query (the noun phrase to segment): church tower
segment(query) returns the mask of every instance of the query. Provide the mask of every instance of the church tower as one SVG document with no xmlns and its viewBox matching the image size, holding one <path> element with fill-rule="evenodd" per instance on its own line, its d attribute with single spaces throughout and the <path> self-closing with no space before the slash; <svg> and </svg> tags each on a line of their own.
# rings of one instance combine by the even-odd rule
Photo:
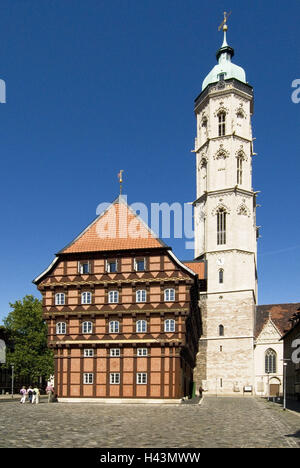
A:
<svg viewBox="0 0 300 468">
<path fill-rule="evenodd" d="M 254 382 L 253 358 L 254 338 L 254 322 L 257 294 L 256 244 L 257 240 L 256 213 L 256 195 L 252 187 L 252 168 L 253 142 L 251 122 L 253 111 L 253 88 L 247 83 L 244 69 L 231 62 L 235 52 L 227 43 L 226 34 L 227 28 L 226 15 L 223 26 L 224 40 L 216 55 L 218 62 L 203 81 L 201 94 L 195 99 L 195 113 L 197 121 L 197 136 L 195 140 L 197 198 L 194 203 L 195 227 L 195 258 L 205 260 L 207 275 L 207 291 L 200 294 L 203 325 L 203 334 L 200 340 L 196 374 L 197 384 L 202 386 L 209 393 L 218 394 L 243 393 L 243 386 L 253 386 Z"/>
</svg>

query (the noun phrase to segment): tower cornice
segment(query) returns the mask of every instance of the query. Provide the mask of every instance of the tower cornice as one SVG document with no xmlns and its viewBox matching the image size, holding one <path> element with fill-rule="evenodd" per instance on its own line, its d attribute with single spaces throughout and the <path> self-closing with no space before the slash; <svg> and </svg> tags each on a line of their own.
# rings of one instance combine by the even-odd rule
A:
<svg viewBox="0 0 300 468">
<path fill-rule="evenodd" d="M 207 191 L 202 194 L 199 198 L 192 202 L 194 206 L 198 203 L 200 203 L 205 200 L 206 200 L 208 196 L 217 196 L 225 194 L 236 193 L 237 193 L 244 196 L 252 197 L 256 196 L 256 192 L 243 189 L 237 186 L 233 186 L 235 187 L 226 188 L 218 190 Z"/>
<path fill-rule="evenodd" d="M 198 95 L 194 102 L 195 103 L 194 110 L 196 114 L 206 104 L 207 100 L 212 96 L 223 96 L 227 94 L 231 94 L 233 91 L 243 97 L 252 99 L 251 112 L 253 114 L 253 89 L 251 85 L 241 82 L 234 78 L 228 80 L 220 81 L 210 84 Z"/>
<path fill-rule="evenodd" d="M 221 137 L 216 136 L 216 137 L 209 138 L 200 146 L 196 149 L 191 151 L 194 153 L 197 153 L 201 151 L 202 151 L 205 146 L 208 146 L 210 141 L 220 141 L 220 142 L 224 140 L 229 139 L 233 137 L 240 141 L 250 143 L 252 144 L 253 143 L 253 139 L 249 139 L 236 134 L 235 132 L 228 134 Z M 252 152 L 251 156 L 255 155 Z"/>
</svg>

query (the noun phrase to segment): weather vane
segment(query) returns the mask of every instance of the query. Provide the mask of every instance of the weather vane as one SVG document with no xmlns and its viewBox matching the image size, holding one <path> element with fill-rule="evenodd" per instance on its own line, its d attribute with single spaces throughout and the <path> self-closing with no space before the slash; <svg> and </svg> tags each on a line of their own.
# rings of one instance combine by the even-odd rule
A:
<svg viewBox="0 0 300 468">
<path fill-rule="evenodd" d="M 231 10 L 228 14 L 225 10 L 224 15 L 224 19 L 220 25 L 218 29 L 220 31 L 223 26 L 223 31 L 227 31 L 228 27 L 227 28 L 227 24 L 226 24 L 228 19 L 231 14 Z"/>
<path fill-rule="evenodd" d="M 118 175 L 120 186 L 120 196 L 122 193 L 122 184 L 123 180 L 122 178 L 122 174 L 124 171 L 125 170 L 120 170 L 120 173 L 119 171 Z"/>
</svg>

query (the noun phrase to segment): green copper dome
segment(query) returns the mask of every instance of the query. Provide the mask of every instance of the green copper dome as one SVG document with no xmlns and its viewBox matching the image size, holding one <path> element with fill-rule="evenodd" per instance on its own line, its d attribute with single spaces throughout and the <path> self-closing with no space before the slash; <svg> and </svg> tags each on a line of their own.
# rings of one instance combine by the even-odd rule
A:
<svg viewBox="0 0 300 468">
<path fill-rule="evenodd" d="M 232 63 L 231 60 L 234 54 L 234 50 L 227 44 L 226 37 L 226 31 L 224 31 L 224 40 L 222 46 L 218 51 L 216 55 L 218 62 L 206 77 L 202 84 L 202 91 L 210 84 L 217 82 L 220 80 L 226 80 L 232 78 L 234 78 L 242 82 L 246 83 L 246 76 L 245 72 L 243 68 Z"/>
</svg>

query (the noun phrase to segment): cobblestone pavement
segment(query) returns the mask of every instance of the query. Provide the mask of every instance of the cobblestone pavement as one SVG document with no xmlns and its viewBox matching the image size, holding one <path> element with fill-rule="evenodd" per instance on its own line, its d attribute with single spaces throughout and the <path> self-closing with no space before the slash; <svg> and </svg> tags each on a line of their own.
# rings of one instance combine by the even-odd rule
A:
<svg viewBox="0 0 300 468">
<path fill-rule="evenodd" d="M 278 405 L 254 398 L 206 397 L 201 405 L 123 405 L 66 403 L 48 404 L 44 399 L 39 405 L 21 404 L 17 400 L 9 401 L 0 401 L 0 447 L 71 447 L 126 448 L 131 447 L 154 448 L 261 447 L 300 448 L 300 416 L 290 412 L 284 412 Z"/>
</svg>

